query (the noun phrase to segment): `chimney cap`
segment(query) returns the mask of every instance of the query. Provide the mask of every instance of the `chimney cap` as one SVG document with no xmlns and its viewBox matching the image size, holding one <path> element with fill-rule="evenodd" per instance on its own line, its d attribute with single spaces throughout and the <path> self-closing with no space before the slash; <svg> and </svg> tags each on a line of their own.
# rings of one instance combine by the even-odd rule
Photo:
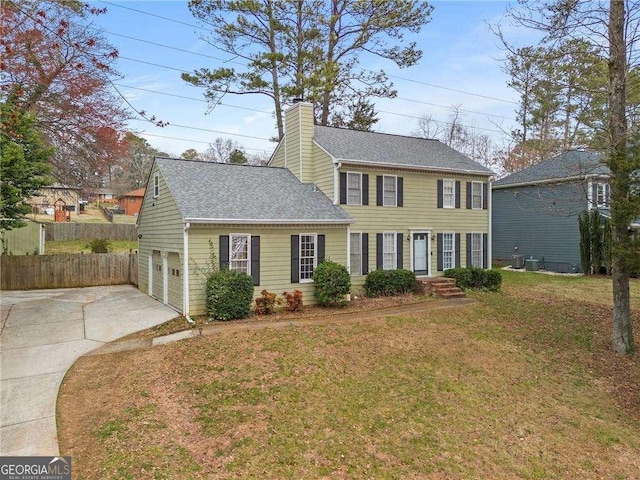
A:
<svg viewBox="0 0 640 480">
<path fill-rule="evenodd" d="M 303 102 L 305 100 L 301 97 L 295 97 L 292 99 L 293 103 L 294 104 L 295 104 Z"/>
</svg>

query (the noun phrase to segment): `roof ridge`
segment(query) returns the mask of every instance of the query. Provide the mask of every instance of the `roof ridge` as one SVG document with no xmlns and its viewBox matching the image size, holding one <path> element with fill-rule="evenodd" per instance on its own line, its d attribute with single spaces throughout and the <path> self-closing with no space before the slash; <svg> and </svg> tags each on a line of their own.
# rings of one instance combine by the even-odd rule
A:
<svg viewBox="0 0 640 480">
<path fill-rule="evenodd" d="M 314 125 L 314 127 L 321 127 L 326 128 L 357 133 L 370 134 L 384 135 L 396 137 L 400 137 L 419 140 L 423 140 L 437 142 L 445 144 L 441 140 L 434 138 L 421 137 L 413 135 L 402 134 L 398 134 L 386 132 L 381 132 L 361 130 L 352 129 L 348 128 L 331 126 L 321 125 Z"/>
</svg>

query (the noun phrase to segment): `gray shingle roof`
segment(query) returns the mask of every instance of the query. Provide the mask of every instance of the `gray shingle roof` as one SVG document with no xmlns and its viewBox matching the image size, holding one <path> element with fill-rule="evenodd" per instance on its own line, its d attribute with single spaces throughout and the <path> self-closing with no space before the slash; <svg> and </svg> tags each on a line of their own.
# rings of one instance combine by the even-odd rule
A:
<svg viewBox="0 0 640 480">
<path fill-rule="evenodd" d="M 350 160 L 404 166 L 411 168 L 430 168 L 448 170 L 455 170 L 491 175 L 492 171 L 452 148 L 437 140 L 372 132 L 367 132 L 321 126 L 314 126 L 314 139 L 317 143 L 334 157 L 345 162 Z"/>
<path fill-rule="evenodd" d="M 184 219 L 191 221 L 232 222 L 299 223 L 351 223 L 352 219 L 343 209 L 335 205 L 319 190 L 308 184 L 303 184 L 287 169 L 279 168 L 224 164 L 209 162 L 162 158 L 156 158 L 156 162 L 171 192 Z"/>
<path fill-rule="evenodd" d="M 606 166 L 602 164 L 602 156 L 598 153 L 574 150 L 565 152 L 532 166 L 503 178 L 494 183 L 494 188 L 504 187 L 515 185 L 567 179 L 573 177 L 582 177 L 606 175 L 610 175 L 610 170 Z"/>
</svg>

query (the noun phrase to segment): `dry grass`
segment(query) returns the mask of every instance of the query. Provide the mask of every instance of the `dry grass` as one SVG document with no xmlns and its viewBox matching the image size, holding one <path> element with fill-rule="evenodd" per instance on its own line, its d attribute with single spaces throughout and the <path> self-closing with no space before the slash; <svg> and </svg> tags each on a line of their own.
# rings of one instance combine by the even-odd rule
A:
<svg viewBox="0 0 640 480">
<path fill-rule="evenodd" d="M 324 325 L 225 332 L 150 349 L 81 358 L 69 372 L 60 391 L 58 412 L 61 453 L 74 456 L 74 478 L 185 478 L 419 478 L 448 479 L 484 478 L 635 479 L 640 471 L 640 364 L 638 356 L 618 357 L 609 351 L 610 306 L 598 293 L 606 287 L 607 279 L 569 279 L 530 274 L 507 274 L 503 294 L 478 293 L 476 305 L 390 318 L 347 319 L 335 317 Z M 640 292 L 640 284 L 633 282 L 634 296 Z"/>
</svg>

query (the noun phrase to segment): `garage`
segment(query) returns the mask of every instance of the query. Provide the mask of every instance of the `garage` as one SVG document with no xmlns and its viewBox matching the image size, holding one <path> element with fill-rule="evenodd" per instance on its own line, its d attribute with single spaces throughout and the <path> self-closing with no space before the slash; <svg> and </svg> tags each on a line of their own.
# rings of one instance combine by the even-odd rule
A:
<svg viewBox="0 0 640 480">
<path fill-rule="evenodd" d="M 183 308 L 183 279 L 182 264 L 179 253 L 169 252 L 167 257 L 168 259 L 167 265 L 168 265 L 167 277 L 168 285 L 168 304 L 181 312 Z"/>
</svg>

